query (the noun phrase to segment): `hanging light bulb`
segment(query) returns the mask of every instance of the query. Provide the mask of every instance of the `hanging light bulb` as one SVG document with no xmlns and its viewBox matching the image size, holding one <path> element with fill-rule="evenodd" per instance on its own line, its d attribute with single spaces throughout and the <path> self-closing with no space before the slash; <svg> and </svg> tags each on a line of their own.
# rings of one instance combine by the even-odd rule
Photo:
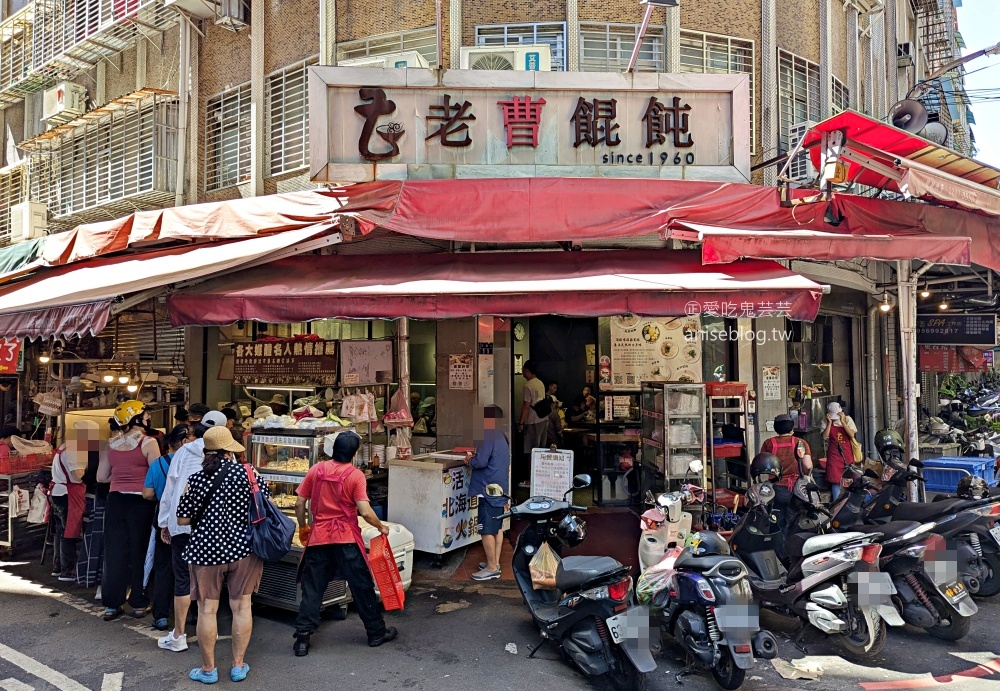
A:
<svg viewBox="0 0 1000 691">
<path fill-rule="evenodd" d="M 110 371 L 106 371 L 103 375 L 103 379 L 104 383 L 110 384 L 114 382 L 115 376 L 114 372 Z"/>
<path fill-rule="evenodd" d="M 930 292 L 927 285 L 926 283 L 920 293 L 920 297 L 925 299 L 930 297 Z"/>
<path fill-rule="evenodd" d="M 127 374 L 123 373 L 122 374 L 118 376 L 118 383 L 124 385 L 129 384 L 130 380 L 130 378 Z"/>
<path fill-rule="evenodd" d="M 949 309 L 949 305 L 946 301 L 942 300 L 942 301 L 939 305 L 939 310 L 945 310 Z"/>
<path fill-rule="evenodd" d="M 130 383 L 126 388 L 126 389 L 129 393 L 133 393 L 137 392 L 139 387 L 138 384 L 134 383 Z"/>
<path fill-rule="evenodd" d="M 45 364 L 49 363 L 51 359 L 49 351 L 46 350 L 41 352 L 38 359 L 41 364 Z"/>
</svg>

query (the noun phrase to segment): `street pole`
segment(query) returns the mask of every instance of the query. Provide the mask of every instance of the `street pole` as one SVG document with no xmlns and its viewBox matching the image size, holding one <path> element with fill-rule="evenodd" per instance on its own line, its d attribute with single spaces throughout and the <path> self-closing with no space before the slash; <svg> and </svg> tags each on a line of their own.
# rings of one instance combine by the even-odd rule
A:
<svg viewBox="0 0 1000 691">
<path fill-rule="evenodd" d="M 641 44 L 646 34 L 651 17 L 654 5 L 648 2 L 645 7 L 644 17 L 641 24 L 637 35 L 636 40 L 629 62 L 627 72 L 632 73 L 636 65 Z"/>
<path fill-rule="evenodd" d="M 901 355 L 903 374 L 903 415 L 905 423 L 907 460 L 920 458 L 917 420 L 918 412 L 917 400 L 918 392 L 917 375 L 916 320 L 917 309 L 916 284 L 910 260 L 897 261 L 898 300 Z M 910 483 L 910 500 L 919 501 L 917 483 Z"/>
</svg>

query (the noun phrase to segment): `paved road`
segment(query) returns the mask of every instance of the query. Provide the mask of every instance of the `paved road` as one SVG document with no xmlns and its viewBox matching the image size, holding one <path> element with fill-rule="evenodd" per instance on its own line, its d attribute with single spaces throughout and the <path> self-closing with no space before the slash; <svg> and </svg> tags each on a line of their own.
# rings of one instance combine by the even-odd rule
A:
<svg viewBox="0 0 1000 691">
<path fill-rule="evenodd" d="M 306 659 L 293 658 L 290 615 L 273 609 L 258 609 L 248 660 L 253 669 L 243 688 L 306 691 L 317 689 L 426 689 L 457 690 L 544 689 L 554 691 L 603 688 L 586 680 L 560 661 L 552 650 L 543 650 L 536 659 L 527 659 L 527 647 L 535 642 L 535 634 L 517 591 L 505 586 L 467 584 L 418 578 L 409 594 L 406 613 L 390 617 L 401 633 L 398 640 L 380 649 L 367 648 L 361 623 L 353 612 L 346 622 L 327 622 L 315 637 L 312 652 Z M 196 646 L 183 654 L 158 650 L 147 621 L 103 622 L 89 591 L 58 592 L 48 588 L 55 584 L 31 565 L 0 562 L 0 689 L 7 691 L 67 691 L 172 690 L 202 688 L 186 679 L 186 670 L 200 664 Z M 808 662 L 824 669 L 818 681 L 782 679 L 770 663 L 758 663 L 743 689 L 805 689 L 823 691 L 941 688 L 951 691 L 997 691 L 1000 687 L 1000 602 L 982 604 L 971 635 L 957 644 L 947 645 L 916 631 L 892 631 L 881 668 L 855 666 L 836 656 L 836 649 L 821 641 L 811 646 Z M 649 682 L 650 691 L 683 688 L 699 691 L 718 688 L 706 673 L 685 677 L 680 687 L 675 681 L 677 649 L 668 642 L 660 666 Z M 779 656 L 785 661 L 805 657 L 783 639 Z M 219 664 L 228 670 L 228 640 L 219 641 Z M 766 622 L 776 632 L 789 622 L 767 617 Z M 229 632 L 229 622 L 224 619 L 219 624 L 223 636 Z M 506 651 L 508 644 L 516 644 L 517 654 Z M 233 686 L 225 674 L 220 686 Z"/>
</svg>

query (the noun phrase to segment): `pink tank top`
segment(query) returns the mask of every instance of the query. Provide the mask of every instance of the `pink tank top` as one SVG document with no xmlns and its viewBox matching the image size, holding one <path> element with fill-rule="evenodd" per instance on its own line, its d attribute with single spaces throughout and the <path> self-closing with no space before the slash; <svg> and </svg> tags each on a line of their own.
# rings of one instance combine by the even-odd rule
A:
<svg viewBox="0 0 1000 691">
<path fill-rule="evenodd" d="M 149 465 L 147 461 L 141 443 L 135 449 L 126 451 L 121 451 L 113 449 L 108 449 L 108 460 L 111 471 L 111 483 L 110 492 L 121 492 L 142 493 Z"/>
</svg>

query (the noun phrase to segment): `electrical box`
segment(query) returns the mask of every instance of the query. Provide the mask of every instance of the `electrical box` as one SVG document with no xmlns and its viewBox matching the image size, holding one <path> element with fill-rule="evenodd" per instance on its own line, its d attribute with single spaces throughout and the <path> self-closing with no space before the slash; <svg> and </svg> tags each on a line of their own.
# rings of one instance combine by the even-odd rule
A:
<svg viewBox="0 0 1000 691">
<path fill-rule="evenodd" d="M 13 241 L 26 241 L 43 237 L 47 223 L 47 206 L 42 203 L 27 201 L 11 206 L 11 235 Z"/>
<path fill-rule="evenodd" d="M 86 112 L 87 93 L 85 85 L 70 82 L 61 82 L 44 92 L 43 103 L 43 119 L 51 126 L 63 124 L 70 121 Z"/>
</svg>

